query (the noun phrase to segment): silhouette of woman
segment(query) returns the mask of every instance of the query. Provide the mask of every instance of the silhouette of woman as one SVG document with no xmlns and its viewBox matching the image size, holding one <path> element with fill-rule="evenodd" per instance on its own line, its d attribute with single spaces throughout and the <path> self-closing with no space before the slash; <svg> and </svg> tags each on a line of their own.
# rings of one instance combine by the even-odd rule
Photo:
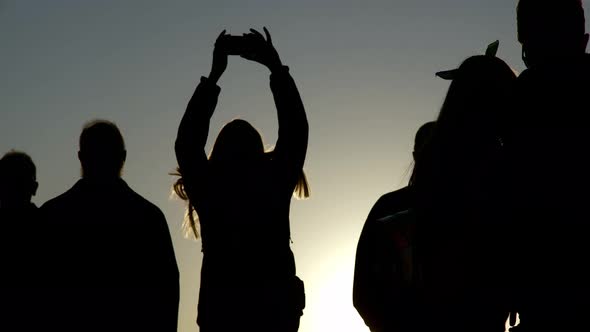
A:
<svg viewBox="0 0 590 332">
<path fill-rule="evenodd" d="M 412 246 L 412 228 L 415 221 L 413 212 L 414 204 L 412 184 L 414 179 L 412 175 L 407 186 L 381 196 L 370 211 L 361 233 L 357 246 L 353 284 L 353 305 L 372 332 L 383 332 L 392 331 L 401 332 L 412 331 L 421 312 L 417 308 L 416 294 L 412 288 L 410 272 L 411 268 L 404 268 L 410 266 Z M 429 140 L 436 123 L 432 121 L 424 124 L 419 128 L 415 136 L 413 155 L 415 159 L 421 152 L 422 146 Z"/>
<path fill-rule="evenodd" d="M 500 206 L 500 183 L 502 148 L 499 124 L 503 117 L 502 113 L 508 108 L 508 98 L 517 77 L 508 65 L 495 56 L 495 51 L 488 51 L 485 55 L 473 56 L 464 61 L 458 69 L 436 75 L 453 80 L 437 120 L 436 129 L 415 162 L 414 185 L 417 200 L 418 228 L 417 232 L 418 256 L 421 262 L 421 280 L 425 298 L 425 311 L 428 316 L 424 330 L 489 331 L 503 331 L 508 312 L 503 302 L 503 261 L 507 254 L 502 251 L 500 237 L 507 232 Z"/>
<path fill-rule="evenodd" d="M 214 49 L 212 70 L 208 78 L 203 77 L 188 105 L 179 127 L 175 147 L 180 177 L 174 187 L 177 194 L 188 202 L 190 226 L 194 234 L 202 238 L 203 259 L 197 321 L 202 332 L 251 330 L 264 331 L 297 331 L 304 304 L 303 282 L 296 276 L 294 257 L 290 247 L 289 208 L 294 192 L 301 197 L 309 197 L 309 189 L 303 171 L 308 139 L 308 125 L 304 107 L 296 86 L 288 71 L 288 67 L 283 66 L 269 34 L 265 27 L 266 40 L 256 29 L 240 37 L 226 35 L 224 30 L 218 37 Z M 226 68 L 228 54 L 235 54 L 266 66 L 271 71 L 270 84 L 277 110 L 279 126 L 276 147 L 270 152 L 265 152 L 259 132 L 245 120 L 234 120 L 225 125 L 219 134 L 208 159 L 204 151 L 211 116 L 215 109 L 220 89 L 216 83 Z M 198 214 L 199 234 L 194 213 Z"/>
</svg>

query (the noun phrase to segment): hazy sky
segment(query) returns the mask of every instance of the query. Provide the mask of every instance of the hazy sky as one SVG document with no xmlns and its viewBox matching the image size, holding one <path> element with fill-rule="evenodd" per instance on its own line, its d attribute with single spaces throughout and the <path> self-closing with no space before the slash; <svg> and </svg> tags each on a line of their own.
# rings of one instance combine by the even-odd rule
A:
<svg viewBox="0 0 590 332">
<path fill-rule="evenodd" d="M 499 56 L 520 72 L 523 68 L 516 33 L 515 0 L 440 0 L 302 1 L 96 0 L 0 0 L 0 154 L 14 148 L 28 152 L 38 165 L 39 193 L 33 200 L 39 205 L 69 188 L 78 179 L 77 140 L 83 123 L 96 117 L 114 120 L 124 133 L 128 154 L 124 177 L 135 190 L 160 207 L 168 218 L 181 274 L 181 297 L 179 332 L 198 331 L 195 321 L 201 261 L 200 242 L 183 239 L 180 227 L 184 212 L 183 203 L 169 198 L 173 177 L 166 175 L 176 167 L 173 145 L 179 120 L 200 76 L 209 74 L 213 42 L 223 28 L 231 34 L 241 34 L 249 29 L 267 26 L 284 63 L 289 66 L 302 95 L 310 123 L 310 139 L 305 169 L 313 189 L 310 200 L 292 202 L 291 225 L 298 275 L 305 281 L 307 301 L 300 332 L 340 331 L 345 332 L 368 331 L 352 305 L 351 294 L 356 243 L 368 211 L 378 197 L 407 183 L 414 132 L 421 124 L 436 117 L 449 83 L 434 77 L 435 71 L 454 68 L 468 56 L 483 53 L 488 43 L 500 39 Z M 276 141 L 277 121 L 265 67 L 232 56 L 226 73 L 221 79 L 222 94 L 211 125 L 210 143 L 225 122 L 240 116 L 260 129 L 269 147 Z"/>
</svg>

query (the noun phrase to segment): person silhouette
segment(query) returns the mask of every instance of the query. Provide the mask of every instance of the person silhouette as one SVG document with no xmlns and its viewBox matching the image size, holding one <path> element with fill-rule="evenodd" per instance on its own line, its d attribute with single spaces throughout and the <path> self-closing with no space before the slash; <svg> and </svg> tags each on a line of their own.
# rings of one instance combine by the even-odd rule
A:
<svg viewBox="0 0 590 332">
<path fill-rule="evenodd" d="M 303 171 L 308 139 L 308 124 L 302 100 L 287 67 L 283 65 L 265 27 L 266 40 L 256 29 L 240 37 L 226 35 L 224 30 L 218 37 L 214 48 L 212 69 L 208 78 L 203 77 L 188 105 L 179 127 L 175 147 L 180 176 L 174 189 L 181 198 L 188 200 L 191 229 L 196 236 L 201 235 L 203 257 L 197 321 L 201 332 L 250 330 L 265 331 L 297 331 L 305 303 L 303 282 L 296 276 L 294 256 L 290 248 L 290 225 L 289 216 L 290 202 L 294 192 L 301 197 L 309 197 L 309 189 Z M 266 152 L 259 132 L 245 120 L 237 119 L 226 124 L 219 133 L 208 158 L 204 151 L 209 129 L 210 119 L 215 109 L 220 89 L 217 82 L 227 65 L 228 53 L 265 65 L 270 71 L 270 85 L 275 101 L 278 118 L 278 138 L 273 151 Z"/>
<path fill-rule="evenodd" d="M 509 105 L 509 97 L 516 79 L 515 74 L 506 63 L 495 56 L 498 43 L 489 45 L 487 54 L 469 57 L 456 70 L 436 74 L 452 81 L 437 120 L 435 129 L 416 160 L 413 177 L 413 187 L 417 224 L 415 231 L 415 273 L 421 294 L 420 306 L 423 316 L 417 324 L 417 330 L 492 331 L 503 331 L 508 312 L 501 291 L 505 285 L 503 261 L 507 254 L 498 242 L 498 235 L 507 232 L 507 225 L 498 206 L 498 194 L 502 188 L 497 186 L 502 173 L 502 146 L 500 122 Z"/>
<path fill-rule="evenodd" d="M 82 177 L 71 189 L 42 205 L 41 209 L 48 231 L 46 243 L 48 251 L 45 255 L 51 263 L 47 282 L 55 289 L 52 317 L 48 323 L 50 330 L 85 331 L 177 331 L 179 296 L 179 274 L 173 247 L 166 220 L 161 210 L 132 190 L 120 176 L 126 157 L 126 152 L 123 138 L 116 124 L 105 120 L 95 120 L 85 126 L 80 136 L 78 157 L 82 167 Z"/>
<path fill-rule="evenodd" d="M 585 18 L 583 5 L 581 0 L 566 0 L 562 1 L 540 0 L 520 0 L 517 7 L 517 19 L 518 39 L 522 46 L 522 58 L 527 68 L 532 68 L 546 65 L 550 66 L 563 65 L 563 62 L 584 61 L 589 36 L 585 31 Z"/>
<path fill-rule="evenodd" d="M 583 331 L 590 329 L 587 314 L 590 310 L 587 299 L 590 295 L 590 274 L 584 262 L 590 259 L 590 246 L 587 239 L 590 234 L 584 221 L 588 196 L 584 189 L 590 184 L 590 178 L 587 171 L 590 166 L 583 152 L 590 142 L 587 136 L 585 124 L 590 119 L 585 109 L 587 92 L 590 87 L 590 57 L 586 52 L 589 37 L 585 29 L 584 9 L 580 0 L 520 0 L 517 9 L 518 38 L 522 46 L 523 61 L 528 68 L 519 76 L 515 91 L 512 111 L 506 122 L 505 137 L 509 184 L 506 191 L 510 202 L 512 223 L 510 246 L 514 254 L 510 264 L 513 305 L 517 307 L 521 323 L 517 329 L 524 331 L 554 330 Z M 548 180 L 549 174 L 560 174 Z"/>
<path fill-rule="evenodd" d="M 0 160 L 0 209 L 4 210 L 17 209 L 21 209 L 21 213 L 24 211 L 36 210 L 35 204 L 31 202 L 32 197 L 36 194 L 38 187 L 38 183 L 36 180 L 36 167 L 30 156 L 25 153 L 12 150 L 5 154 Z"/>
<path fill-rule="evenodd" d="M 407 331 L 414 322 L 411 310 L 411 299 L 403 298 L 400 294 L 399 283 L 395 284 L 395 277 L 387 273 L 387 267 L 394 266 L 396 257 L 391 255 L 397 250 L 381 250 L 385 247 L 391 249 L 387 246 L 393 242 L 390 237 L 383 238 L 384 233 L 391 233 L 385 224 L 389 222 L 388 216 L 410 209 L 412 205 L 411 184 L 411 178 L 409 185 L 381 196 L 372 208 L 366 220 L 357 245 L 353 286 L 353 305 L 372 332 L 392 331 Z M 413 158 L 417 157 L 419 152 L 434 130 L 435 122 L 427 122 L 420 127 L 415 135 Z M 379 239 L 388 242 L 380 243 Z"/>
<path fill-rule="evenodd" d="M 0 329 L 9 330 L 16 326 L 24 330 L 34 330 L 42 326 L 27 318 L 34 307 L 38 304 L 37 300 L 41 294 L 37 277 L 42 269 L 39 268 L 40 262 L 37 255 L 39 248 L 39 218 L 37 206 L 31 201 L 38 188 L 38 183 L 36 179 L 36 167 L 30 156 L 23 152 L 11 150 L 0 158 L 0 224 L 2 228 L 0 235 L 0 264 L 2 273 L 0 275 L 0 307 L 2 311 L 0 322 Z"/>
</svg>

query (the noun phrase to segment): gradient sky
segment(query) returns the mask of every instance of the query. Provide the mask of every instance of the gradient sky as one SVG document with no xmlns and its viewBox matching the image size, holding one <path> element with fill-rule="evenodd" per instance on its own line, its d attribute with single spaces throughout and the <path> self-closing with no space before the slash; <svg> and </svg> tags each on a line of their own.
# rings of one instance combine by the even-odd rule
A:
<svg viewBox="0 0 590 332">
<path fill-rule="evenodd" d="M 415 0 L 325 1 L 237 0 L 227 1 L 169 0 L 165 1 L 143 0 L 0 0 L 0 154 L 14 148 L 28 152 L 38 165 L 39 194 L 33 200 L 39 205 L 68 189 L 79 178 L 80 168 L 76 155 L 78 137 L 84 122 L 99 117 L 117 122 L 126 140 L 128 155 L 124 177 L 131 187 L 161 208 L 168 219 L 181 274 L 180 332 L 198 331 L 195 321 L 201 261 L 200 242 L 183 239 L 181 227 L 185 205 L 169 197 L 173 178 L 167 174 L 176 167 L 173 144 L 180 118 L 200 76 L 209 74 L 213 42 L 223 28 L 231 34 L 241 34 L 251 28 L 268 27 L 284 64 L 289 66 L 302 95 L 310 123 L 310 140 L 305 168 L 313 190 L 310 200 L 292 202 L 291 229 L 298 274 L 306 283 L 307 306 L 301 324 L 300 332 L 340 331 L 345 332 L 368 331 L 352 305 L 351 294 L 356 243 L 368 211 L 378 197 L 407 183 L 414 132 L 421 124 L 436 117 L 449 83 L 434 77 L 436 71 L 454 68 L 468 56 L 483 53 L 488 43 L 500 39 L 499 55 L 518 71 L 523 69 L 516 33 L 515 0 Z M 262 132 L 268 147 L 276 141 L 277 121 L 266 68 L 233 56 L 221 81 L 222 95 L 211 124 L 211 143 L 224 123 L 239 116 L 249 121 Z"/>
</svg>

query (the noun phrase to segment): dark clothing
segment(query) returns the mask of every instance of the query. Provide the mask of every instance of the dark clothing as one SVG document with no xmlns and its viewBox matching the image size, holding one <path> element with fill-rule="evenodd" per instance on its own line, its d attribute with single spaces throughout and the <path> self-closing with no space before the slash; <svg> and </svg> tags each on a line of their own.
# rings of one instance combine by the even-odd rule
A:
<svg viewBox="0 0 590 332">
<path fill-rule="evenodd" d="M 509 273 L 506 269 L 506 261 L 502 259 L 507 256 L 500 234 L 508 228 L 500 218 L 468 214 L 482 212 L 473 210 L 461 212 L 449 208 L 444 211 L 426 213 L 418 215 L 416 247 L 416 255 L 420 265 L 420 308 L 424 311 L 419 322 L 421 331 L 448 330 L 456 331 L 501 332 L 505 330 L 505 322 L 508 317 L 509 308 L 505 303 L 505 275 Z M 424 222 L 440 223 L 436 225 L 428 224 Z"/>
<path fill-rule="evenodd" d="M 590 115 L 587 109 L 590 84 L 590 56 L 586 55 L 558 63 L 541 65 L 525 71 L 519 76 L 514 110 L 506 136 L 510 185 L 507 189 L 512 210 L 512 233 L 511 245 L 514 251 L 509 274 L 515 277 L 512 282 L 512 293 L 520 314 L 522 329 L 537 331 L 543 330 L 586 331 L 590 329 L 590 322 L 587 318 L 590 308 L 590 270 L 587 265 L 590 258 L 590 250 L 587 202 L 589 198 L 587 189 L 590 185 L 590 163 L 586 151 L 589 145 L 588 126 Z"/>
<path fill-rule="evenodd" d="M 2 230 L 0 234 L 0 330 L 7 331 L 18 329 L 24 331 L 33 331 L 43 329 L 43 324 L 36 319 L 29 319 L 33 313 L 36 318 L 43 318 L 43 312 L 36 313 L 42 304 L 41 300 L 43 296 L 43 281 L 42 276 L 44 272 L 39 256 L 39 252 L 45 249 L 40 246 L 41 235 L 39 231 L 40 221 L 38 208 L 32 202 L 28 207 L 16 209 L 0 208 L 0 226 Z"/>
<path fill-rule="evenodd" d="M 383 196 L 374 206 L 367 220 L 357 248 L 353 300 L 355 306 L 372 331 L 435 331 L 450 326 L 459 331 L 503 331 L 508 310 L 501 305 L 503 263 L 500 258 L 505 254 L 496 241 L 497 235 L 507 229 L 498 214 L 490 212 L 489 207 L 496 201 L 489 197 L 491 188 L 486 178 L 487 189 L 474 192 L 470 200 L 459 199 L 458 192 L 449 188 L 448 196 L 427 210 L 413 208 L 416 204 L 413 190 L 406 188 Z M 476 188 L 481 188 L 482 183 L 471 183 Z M 481 171 L 478 176 L 484 177 Z"/>
<path fill-rule="evenodd" d="M 179 275 L 169 230 L 164 216 L 159 209 L 136 193 L 121 179 L 104 182 L 93 182 L 83 178 L 66 192 L 44 204 L 41 208 L 47 231 L 47 260 L 52 263 L 47 278 L 48 282 L 54 289 L 54 318 L 46 324 L 49 330 L 144 331 L 176 331 L 179 299 Z"/>
<path fill-rule="evenodd" d="M 403 331 L 411 321 L 409 309 L 412 299 L 402 295 L 405 290 L 400 288 L 401 282 L 395 278 L 397 274 L 390 270 L 390 267 L 398 266 L 396 254 L 399 252 L 395 246 L 394 231 L 398 225 L 389 225 L 398 220 L 390 217 L 411 207 L 412 203 L 409 186 L 384 195 L 375 203 L 371 210 L 362 230 L 357 247 L 355 265 L 353 289 L 353 304 L 371 331 Z"/>
<path fill-rule="evenodd" d="M 35 270 L 37 250 L 41 249 L 38 245 L 39 236 L 38 229 L 40 222 L 38 215 L 38 209 L 32 202 L 27 208 L 18 209 L 0 208 L 0 223 L 2 230 L 0 233 L 0 265 L 1 263 L 0 286 L 5 289 L 8 288 L 34 286 L 35 282 L 34 272 Z"/>
<path fill-rule="evenodd" d="M 478 132 L 470 128 L 469 141 L 456 141 L 453 146 L 443 147 L 441 140 L 432 142 L 441 146 L 423 155 L 432 156 L 433 161 L 423 164 L 432 169 L 425 174 L 430 178 L 416 177 L 423 181 L 415 184 L 417 207 L 416 252 L 421 268 L 420 288 L 423 298 L 423 313 L 420 323 L 424 331 L 438 330 L 471 331 L 492 331 L 503 332 L 508 310 L 504 303 L 503 286 L 505 282 L 507 252 L 502 241 L 502 234 L 509 232 L 499 200 L 502 159 L 502 145 L 490 132 Z"/>
<path fill-rule="evenodd" d="M 203 259 L 199 305 L 198 322 L 202 330 L 227 331 L 233 327 L 240 331 L 246 326 L 262 331 L 280 331 L 293 330 L 294 322 L 298 323 L 302 310 L 303 288 L 295 277 L 295 261 L 289 245 L 290 237 L 289 214 L 291 197 L 303 167 L 307 147 L 308 127 L 305 111 L 294 81 L 285 66 L 281 71 L 272 74 L 270 84 L 277 109 L 279 124 L 278 140 L 273 152 L 247 164 L 217 164 L 207 159 L 204 149 L 208 134 L 210 119 L 216 105 L 220 88 L 203 78 L 190 101 L 180 126 L 176 143 L 176 154 L 187 194 L 197 211 L 201 228 Z"/>
</svg>

